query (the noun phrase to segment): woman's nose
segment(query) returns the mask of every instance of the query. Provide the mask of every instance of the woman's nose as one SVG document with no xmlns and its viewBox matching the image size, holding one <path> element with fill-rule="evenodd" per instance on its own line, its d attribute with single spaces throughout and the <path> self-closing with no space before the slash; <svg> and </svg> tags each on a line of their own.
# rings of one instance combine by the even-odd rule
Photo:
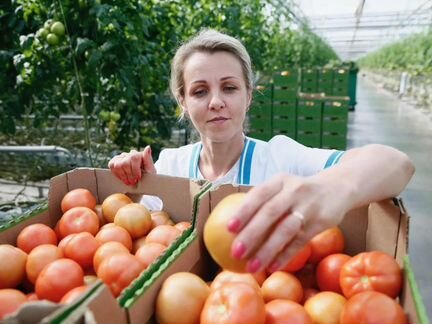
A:
<svg viewBox="0 0 432 324">
<path fill-rule="evenodd" d="M 225 107 L 225 104 L 223 99 L 220 95 L 219 93 L 214 93 L 216 94 L 213 94 L 210 101 L 209 106 L 210 109 L 221 109 Z"/>
</svg>

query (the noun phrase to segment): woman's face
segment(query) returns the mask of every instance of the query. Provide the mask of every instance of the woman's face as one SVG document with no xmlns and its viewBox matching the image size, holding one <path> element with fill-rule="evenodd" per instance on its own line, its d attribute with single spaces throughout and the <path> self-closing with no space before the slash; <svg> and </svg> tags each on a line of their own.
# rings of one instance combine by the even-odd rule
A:
<svg viewBox="0 0 432 324">
<path fill-rule="evenodd" d="M 234 137 L 242 134 L 245 116 L 251 101 L 251 91 L 247 89 L 240 61 L 231 53 L 222 51 L 214 53 L 197 52 L 191 55 L 185 62 L 183 78 L 184 80 L 184 97 L 179 99 L 185 112 L 187 112 L 191 120 L 203 139 L 207 139 L 217 143 L 229 141 Z"/>
</svg>

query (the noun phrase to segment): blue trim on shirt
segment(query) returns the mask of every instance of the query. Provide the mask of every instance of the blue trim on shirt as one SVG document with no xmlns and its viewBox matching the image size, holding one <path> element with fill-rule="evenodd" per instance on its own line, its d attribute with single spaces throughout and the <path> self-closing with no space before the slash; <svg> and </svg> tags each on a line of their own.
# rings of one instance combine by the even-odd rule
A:
<svg viewBox="0 0 432 324">
<path fill-rule="evenodd" d="M 324 167 L 324 169 L 328 168 L 338 163 L 338 162 L 341 157 L 345 152 L 346 151 L 334 151 L 330 156 L 327 161 Z"/>
<path fill-rule="evenodd" d="M 256 145 L 256 141 L 248 140 L 248 144 L 250 144 L 246 147 L 245 145 L 246 156 L 244 166 L 242 172 L 242 178 L 240 184 L 247 185 L 251 184 L 250 183 L 251 172 L 252 162 L 253 153 Z"/>
<path fill-rule="evenodd" d="M 197 143 L 194 147 L 192 151 L 189 168 L 189 178 L 193 179 L 197 179 L 198 177 L 198 165 L 199 157 L 202 146 L 202 144 L 201 143 Z"/>
</svg>

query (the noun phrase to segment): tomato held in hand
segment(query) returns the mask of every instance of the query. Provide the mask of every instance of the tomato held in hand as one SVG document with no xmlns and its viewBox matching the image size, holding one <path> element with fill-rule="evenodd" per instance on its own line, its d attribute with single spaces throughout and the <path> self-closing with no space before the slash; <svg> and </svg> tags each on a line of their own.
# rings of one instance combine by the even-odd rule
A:
<svg viewBox="0 0 432 324">
<path fill-rule="evenodd" d="M 381 251 L 374 251 L 370 252 L 365 252 L 358 254 L 345 263 L 342 267 L 340 275 L 340 284 L 344 295 L 349 298 L 357 293 L 365 291 L 376 291 L 381 292 L 393 298 L 398 297 L 402 284 L 402 272 L 400 267 L 393 257 Z"/>
<path fill-rule="evenodd" d="M 360 323 L 365 324 L 407 324 L 408 320 L 402 308 L 395 300 L 384 294 L 373 291 L 368 291 L 359 293 L 350 298 L 342 311 L 340 324 L 356 324 Z"/>
</svg>

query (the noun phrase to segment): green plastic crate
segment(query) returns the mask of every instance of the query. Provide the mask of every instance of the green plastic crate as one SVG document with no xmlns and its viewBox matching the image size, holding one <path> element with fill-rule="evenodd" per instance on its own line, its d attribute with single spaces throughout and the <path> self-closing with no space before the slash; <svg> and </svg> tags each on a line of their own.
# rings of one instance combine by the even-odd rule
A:
<svg viewBox="0 0 432 324">
<path fill-rule="evenodd" d="M 300 132 L 307 132 L 320 133 L 321 131 L 321 118 L 313 117 L 304 117 L 302 116 L 297 119 L 297 131 Z"/>
<path fill-rule="evenodd" d="M 293 87 L 294 88 L 284 89 L 274 89 L 273 98 L 273 102 L 286 102 L 295 100 L 297 97 L 297 95 L 298 89 Z"/>
<path fill-rule="evenodd" d="M 267 119 L 271 119 L 272 115 L 272 108 L 271 104 L 260 104 L 257 103 L 253 104 L 249 111 L 249 116 L 253 118 L 258 118 L 258 119 L 262 118 Z"/>
<path fill-rule="evenodd" d="M 313 68 L 303 68 L 301 71 L 301 81 L 303 84 L 304 80 L 310 80 L 316 82 L 316 81 L 318 78 L 318 73 L 317 69 Z"/>
<path fill-rule="evenodd" d="M 321 135 L 320 133 L 306 132 L 297 131 L 297 141 L 302 144 L 306 146 L 313 147 L 321 147 Z"/>
<path fill-rule="evenodd" d="M 322 101 L 320 100 L 298 100 L 297 113 L 298 118 L 301 117 L 314 117 L 321 118 L 322 114 Z"/>
<path fill-rule="evenodd" d="M 341 117 L 346 118 L 348 117 L 349 101 L 347 100 L 325 100 L 323 104 L 323 116 L 334 117 Z"/>
<path fill-rule="evenodd" d="M 275 87 L 288 86 L 296 86 L 299 82 L 299 72 L 297 68 L 292 68 L 294 69 L 290 69 L 275 73 L 274 72 L 273 79 L 273 83 Z"/>
<path fill-rule="evenodd" d="M 265 118 L 256 118 L 253 116 L 249 116 L 249 124 L 251 129 L 257 129 L 265 131 L 271 132 L 272 122 L 271 124 L 271 119 Z"/>
<path fill-rule="evenodd" d="M 274 118 L 273 121 L 273 126 L 272 126 L 275 131 L 275 129 L 282 130 L 294 130 L 295 132 L 296 126 L 296 120 L 293 118 Z"/>
<path fill-rule="evenodd" d="M 348 127 L 348 121 L 346 118 L 338 117 L 334 117 L 324 116 L 322 122 L 322 129 L 323 135 L 326 134 L 337 134 L 341 135 L 346 136 Z"/>
<path fill-rule="evenodd" d="M 253 103 L 270 104 L 271 104 L 273 97 L 273 88 L 272 84 L 264 84 L 260 85 L 256 85 L 253 95 Z"/>
<path fill-rule="evenodd" d="M 289 101 L 285 104 L 274 104 L 273 107 L 273 119 L 280 118 L 290 118 L 295 119 L 296 117 L 296 101 L 294 100 L 290 100 L 292 101 Z"/>
<path fill-rule="evenodd" d="M 295 129 L 284 129 L 274 128 L 273 131 L 273 136 L 280 135 L 284 135 L 289 137 L 293 139 L 295 139 L 295 135 L 296 133 Z"/>
<path fill-rule="evenodd" d="M 334 134 L 323 134 L 322 139 L 322 148 L 344 150 L 346 149 L 347 141 L 347 137 L 342 135 Z"/>
<path fill-rule="evenodd" d="M 265 141 L 267 141 L 271 139 L 272 138 L 272 134 L 270 131 L 258 130 L 251 130 L 248 134 L 248 136 L 253 138 L 258 139 Z"/>
</svg>

